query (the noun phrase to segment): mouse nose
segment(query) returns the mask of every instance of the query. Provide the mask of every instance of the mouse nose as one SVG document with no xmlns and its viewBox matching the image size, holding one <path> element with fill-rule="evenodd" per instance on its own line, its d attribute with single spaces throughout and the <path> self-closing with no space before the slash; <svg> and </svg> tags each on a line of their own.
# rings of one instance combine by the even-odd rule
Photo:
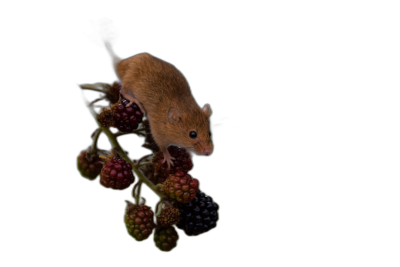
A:
<svg viewBox="0 0 400 267">
<path fill-rule="evenodd" d="M 212 147 L 206 147 L 208 148 L 203 148 L 203 152 L 202 150 L 203 153 L 202 154 L 206 155 L 210 155 L 212 152 Z"/>
</svg>

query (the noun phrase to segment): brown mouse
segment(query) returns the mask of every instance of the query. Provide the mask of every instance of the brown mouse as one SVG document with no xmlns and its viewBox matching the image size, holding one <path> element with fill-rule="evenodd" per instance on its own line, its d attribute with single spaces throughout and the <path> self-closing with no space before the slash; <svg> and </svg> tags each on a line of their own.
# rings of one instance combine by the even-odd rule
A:
<svg viewBox="0 0 400 267">
<path fill-rule="evenodd" d="M 173 165 L 172 158 L 167 149 L 168 145 L 174 145 L 188 149 L 193 150 L 196 154 L 207 155 L 211 154 L 213 150 L 213 144 L 211 138 L 210 125 L 209 118 L 212 112 L 209 104 L 205 104 L 203 108 L 199 107 L 192 95 L 188 82 L 179 70 L 171 64 L 153 56 L 147 53 L 138 54 L 126 59 L 121 60 L 114 54 L 109 43 L 105 44 L 113 58 L 115 68 L 116 72 L 122 83 L 121 95 L 130 101 L 129 105 L 136 103 L 147 117 L 149 121 L 152 134 L 155 141 L 163 153 L 168 166 Z"/>
</svg>

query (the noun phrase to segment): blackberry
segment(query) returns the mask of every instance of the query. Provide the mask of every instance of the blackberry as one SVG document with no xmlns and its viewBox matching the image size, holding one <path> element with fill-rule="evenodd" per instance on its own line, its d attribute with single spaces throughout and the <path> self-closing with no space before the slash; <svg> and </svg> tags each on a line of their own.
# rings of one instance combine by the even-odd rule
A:
<svg viewBox="0 0 400 267">
<path fill-rule="evenodd" d="M 182 203 L 187 203 L 191 201 L 195 198 L 197 191 L 198 191 L 199 183 L 197 179 L 192 179 L 192 177 L 188 174 L 179 171 L 174 174 L 171 174 L 163 184 L 161 190 L 168 199 L 175 200 Z"/>
<path fill-rule="evenodd" d="M 165 251 L 171 251 L 177 245 L 177 241 L 179 237 L 177 232 L 173 226 L 169 226 L 171 227 L 163 228 L 157 228 L 154 235 L 154 240 L 156 245 L 160 250 Z"/>
<path fill-rule="evenodd" d="M 148 238 L 152 232 L 155 225 L 153 219 L 154 214 L 150 207 L 143 205 L 135 205 L 128 201 L 126 201 L 127 205 L 125 213 L 124 220 L 128 233 L 138 241 L 144 240 Z"/>
<path fill-rule="evenodd" d="M 103 166 L 98 155 L 96 154 L 91 155 L 86 152 L 88 151 L 81 151 L 80 155 L 77 158 L 77 163 L 78 171 L 79 169 L 81 175 L 86 178 L 92 180 L 96 178 L 100 173 L 102 166 Z"/>
<path fill-rule="evenodd" d="M 102 110 L 98 116 L 97 119 L 103 127 L 108 128 L 111 126 L 114 126 L 114 118 L 112 110 L 110 108 L 106 108 Z"/>
<path fill-rule="evenodd" d="M 163 207 L 159 216 L 157 216 L 157 224 L 162 227 L 166 227 L 170 226 L 179 222 L 180 218 L 180 214 L 179 209 L 178 209 L 174 207 L 165 207 L 164 209 Z"/>
<path fill-rule="evenodd" d="M 154 165 L 155 172 L 158 172 L 166 174 L 173 174 L 179 171 L 186 173 L 193 168 L 193 165 L 190 154 L 183 148 L 181 148 L 174 146 L 170 146 L 169 145 L 168 150 L 171 156 L 175 158 L 173 161 L 173 165 L 169 169 L 167 162 L 165 162 L 163 164 L 164 156 L 162 152 L 157 153 L 153 159 L 152 161 Z"/>
<path fill-rule="evenodd" d="M 215 227 L 218 219 L 218 204 L 213 201 L 211 197 L 207 196 L 199 190 L 195 198 L 190 202 L 186 204 L 179 204 L 179 209 L 181 214 L 179 223 L 176 226 L 180 229 L 184 230 L 186 234 L 190 236 L 197 235 L 204 233 Z"/>
<path fill-rule="evenodd" d="M 129 101 L 121 97 L 121 101 L 114 104 L 111 108 L 114 115 L 114 125 L 119 131 L 128 133 L 138 128 L 139 123 L 142 122 L 143 115 L 139 108 L 136 104 L 132 104 L 131 106 L 127 107 L 126 106 L 129 102 Z"/>
<path fill-rule="evenodd" d="M 118 189 L 124 189 L 130 186 L 134 181 L 134 177 L 132 171 L 132 165 L 121 158 L 117 157 L 113 157 L 113 158 L 105 162 L 100 174 L 101 180 L 100 178 L 100 183 L 104 186 L 109 188 Z"/>
</svg>

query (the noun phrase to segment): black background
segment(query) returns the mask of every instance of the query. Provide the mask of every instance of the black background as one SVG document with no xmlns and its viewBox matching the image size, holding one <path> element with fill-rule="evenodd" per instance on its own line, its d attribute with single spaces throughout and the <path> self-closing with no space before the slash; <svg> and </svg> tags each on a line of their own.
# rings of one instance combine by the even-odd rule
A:
<svg viewBox="0 0 400 267">
<path fill-rule="evenodd" d="M 122 264 L 162 263 L 166 260 L 191 259 L 206 264 L 216 258 L 254 259 L 259 257 L 274 258 L 308 257 L 315 251 L 312 226 L 318 227 L 316 221 L 309 222 L 306 191 L 300 192 L 300 188 L 307 188 L 308 179 L 298 179 L 298 174 L 307 167 L 307 155 L 301 152 L 306 121 L 301 115 L 302 105 L 296 104 L 300 92 L 293 89 L 293 84 L 302 79 L 293 70 L 298 63 L 299 35 L 292 24 L 288 26 L 286 20 L 254 17 L 245 19 L 239 16 L 215 16 L 207 24 L 207 16 L 193 23 L 173 16 L 158 20 L 151 19 L 157 15 L 146 9 L 145 17 L 127 16 L 111 10 L 103 13 L 89 12 L 78 12 L 59 17 L 55 16 L 25 20 L 23 42 L 18 43 L 19 55 L 26 60 L 22 70 L 35 75 L 22 79 L 23 92 L 33 104 L 28 117 L 29 131 L 22 134 L 30 143 L 21 142 L 21 151 L 32 165 L 21 195 L 21 209 L 26 211 L 29 219 L 21 225 L 29 228 L 29 233 L 17 243 L 16 248 L 34 252 L 33 259 L 44 260 L 47 254 L 55 255 L 62 261 L 99 263 L 111 259 L 115 265 Z M 121 192 L 102 188 L 97 181 L 89 182 L 81 177 L 76 169 L 76 156 L 91 144 L 90 134 L 96 129 L 96 123 L 84 105 L 78 84 L 100 82 L 111 83 L 117 80 L 98 27 L 106 22 L 112 24 L 112 43 L 117 54 L 124 58 L 142 52 L 147 52 L 176 66 L 186 77 L 191 87 L 193 95 L 200 106 L 209 103 L 212 109 L 211 126 L 215 149 L 210 157 L 193 156 L 194 167 L 190 174 L 200 180 L 200 188 L 220 205 L 220 219 L 217 228 L 199 237 L 186 237 L 181 231 L 178 247 L 169 253 L 158 252 L 151 239 L 138 243 L 127 235 L 123 222 L 124 201 L 131 198 L 129 189 Z M 119 139 L 132 158 L 136 159 L 150 152 L 140 146 L 143 140 L 135 136 L 127 136 Z M 153 193 L 144 186 L 142 194 L 151 206 L 156 200 Z M 103 135 L 100 139 L 100 147 L 106 149 L 111 147 Z M 96 94 L 84 93 L 85 97 L 95 97 Z"/>
</svg>

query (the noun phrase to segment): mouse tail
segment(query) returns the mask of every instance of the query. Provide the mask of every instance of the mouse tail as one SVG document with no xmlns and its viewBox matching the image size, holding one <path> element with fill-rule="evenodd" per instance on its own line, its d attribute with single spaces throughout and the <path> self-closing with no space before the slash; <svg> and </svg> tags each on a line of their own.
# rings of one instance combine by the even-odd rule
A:
<svg viewBox="0 0 400 267">
<path fill-rule="evenodd" d="M 122 59 L 114 53 L 114 51 L 111 46 L 110 41 L 106 38 L 103 37 L 103 40 L 109 54 L 114 65 L 114 67 L 116 67 L 121 63 Z"/>
<path fill-rule="evenodd" d="M 113 64 L 114 68 L 118 75 L 118 70 L 120 65 L 122 61 L 122 58 L 115 54 L 110 42 L 110 30 L 112 30 L 112 21 L 109 19 L 102 21 L 100 26 L 99 24 L 100 32 L 100 33 L 103 39 L 103 41 Z"/>
</svg>

